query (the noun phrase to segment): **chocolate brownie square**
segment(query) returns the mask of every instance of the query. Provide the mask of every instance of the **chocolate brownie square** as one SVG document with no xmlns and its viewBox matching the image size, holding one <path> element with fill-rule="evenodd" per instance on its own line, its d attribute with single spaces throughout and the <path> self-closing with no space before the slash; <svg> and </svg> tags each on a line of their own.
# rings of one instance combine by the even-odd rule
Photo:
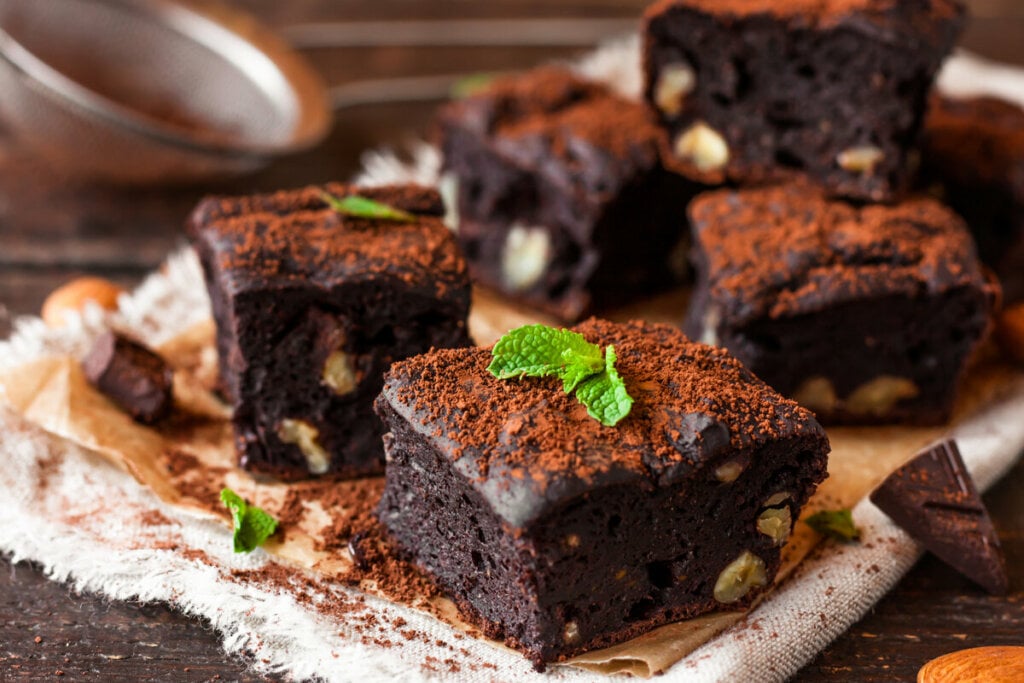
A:
<svg viewBox="0 0 1024 683">
<path fill-rule="evenodd" d="M 660 0 L 645 15 L 644 52 L 645 96 L 667 128 L 677 168 L 695 178 L 715 183 L 728 180 L 747 185 L 805 175 L 836 195 L 874 201 L 891 199 L 903 189 L 912 174 L 907 155 L 917 144 L 928 93 L 936 72 L 957 37 L 965 16 L 962 5 L 954 0 Z"/>
<path fill-rule="evenodd" d="M 803 506 L 826 473 L 828 441 L 812 414 L 773 391 L 724 351 L 692 342 L 674 327 L 637 322 L 618 324 L 592 319 L 574 328 L 592 343 L 615 346 L 618 371 L 634 401 L 631 412 L 614 427 L 603 426 L 553 378 L 497 379 L 489 373 L 490 348 L 440 350 L 393 365 L 376 408 L 388 427 L 386 483 L 378 513 L 394 543 L 432 577 L 485 634 L 525 653 L 539 666 L 634 637 L 662 624 L 718 609 L 744 608 L 771 583 L 780 563 L 780 553 Z"/>
<path fill-rule="evenodd" d="M 470 295 L 467 270 L 449 230 L 442 224 L 443 204 L 435 191 L 413 186 L 364 189 L 330 183 L 325 187 L 246 197 L 213 198 L 202 201 L 189 220 L 189 232 L 202 263 L 216 321 L 221 383 L 233 403 L 233 424 L 240 466 L 288 480 L 329 473 L 349 477 L 383 470 L 382 426 L 372 412 L 372 402 L 382 386 L 383 372 L 396 360 L 434 348 L 469 344 L 466 324 Z M 343 214 L 327 206 L 323 190 L 338 198 L 360 195 L 413 215 L 403 220 L 378 220 Z"/>
<path fill-rule="evenodd" d="M 942 423 L 950 413 L 957 384 L 971 353 L 988 328 L 999 286 L 984 277 L 967 225 L 951 211 L 933 199 L 913 198 L 892 206 L 877 205 L 860 207 L 824 197 L 815 189 L 797 185 L 709 193 L 692 204 L 698 284 L 685 326 L 690 335 L 725 347 L 774 388 L 816 412 L 822 421 L 856 423 L 895 422 Z"/>
<path fill-rule="evenodd" d="M 926 120 L 923 149 L 922 175 L 941 197 L 966 219 L 976 239 L 982 260 L 995 270 L 1001 281 L 1007 301 L 1024 300 L 1024 109 L 1015 104 L 992 97 L 980 97 L 959 100 L 935 96 Z"/>
<path fill-rule="evenodd" d="M 659 158 L 661 132 L 644 106 L 620 98 L 598 83 L 587 81 L 562 68 L 548 67 L 497 81 L 480 94 L 447 105 L 439 114 L 437 129 L 443 156 L 442 192 L 453 209 L 453 223 L 475 279 L 510 296 L 571 322 L 587 312 L 602 309 L 678 284 L 688 275 L 686 205 L 698 186 L 664 169 Z"/>
</svg>

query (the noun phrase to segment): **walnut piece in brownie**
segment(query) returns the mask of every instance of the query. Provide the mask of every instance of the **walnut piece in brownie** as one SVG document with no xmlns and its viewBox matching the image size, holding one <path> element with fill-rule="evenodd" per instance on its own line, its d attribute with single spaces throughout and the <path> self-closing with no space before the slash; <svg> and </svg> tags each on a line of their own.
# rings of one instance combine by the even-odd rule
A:
<svg viewBox="0 0 1024 683">
<path fill-rule="evenodd" d="M 441 189 L 452 209 L 451 218 L 475 279 L 512 297 L 571 321 L 591 312 L 678 284 L 688 275 L 686 205 L 698 186 L 662 168 L 659 152 L 661 132 L 644 106 L 620 98 L 598 83 L 583 80 L 564 68 L 546 67 L 521 75 L 500 79 L 480 94 L 447 105 L 440 113 L 437 128 L 444 161 Z"/>
<path fill-rule="evenodd" d="M 116 332 L 108 331 L 98 338 L 82 363 L 83 372 L 90 383 L 110 399 L 136 421 L 145 424 L 153 424 L 165 418 L 171 413 L 173 405 L 173 372 L 161 357 L 146 347 Z"/>
<path fill-rule="evenodd" d="M 644 51 L 645 96 L 667 129 L 675 166 L 695 179 L 715 183 L 729 180 L 747 185 L 804 174 L 836 195 L 874 201 L 891 199 L 901 191 L 913 173 L 907 158 L 918 139 L 928 92 L 940 63 L 949 51 L 963 23 L 964 10 L 957 0 L 660 0 L 645 14 Z"/>
<path fill-rule="evenodd" d="M 982 260 L 994 269 L 1002 283 L 1006 300 L 1010 302 L 1024 300 L 1024 109 L 1015 104 L 992 97 L 981 97 L 960 100 L 933 96 L 925 125 L 922 174 L 927 183 L 938 189 L 940 196 L 966 219 L 976 239 Z"/>
<path fill-rule="evenodd" d="M 373 399 L 381 389 L 383 371 L 395 360 L 436 348 L 469 344 L 466 322 L 470 296 L 467 268 L 449 231 L 442 223 L 443 204 L 435 191 L 409 185 L 366 189 L 331 183 L 324 187 L 237 198 L 208 198 L 192 214 L 188 228 L 204 269 L 215 319 L 222 386 L 233 403 L 233 425 L 241 467 L 287 479 L 330 473 L 345 477 L 380 471 L 383 467 L 382 428 L 372 411 Z M 362 196 L 415 215 L 414 221 L 389 221 L 347 216 L 327 207 L 322 190 L 336 197 Z"/>
<path fill-rule="evenodd" d="M 910 422 L 939 424 L 949 416 L 959 378 L 973 349 L 987 331 L 999 286 L 985 279 L 968 228 L 958 216 L 933 199 L 914 198 L 892 206 L 856 206 L 823 197 L 817 190 L 797 184 L 772 188 L 709 192 L 691 205 L 698 284 L 685 326 L 691 336 L 725 347 L 773 387 L 815 411 L 823 421 L 854 423 Z"/>
<path fill-rule="evenodd" d="M 388 427 L 386 483 L 378 513 L 394 542 L 437 582 L 483 632 L 527 654 L 538 666 L 632 638 L 661 624 L 721 608 L 744 607 L 771 582 L 779 566 L 780 552 L 804 503 L 826 475 L 828 444 L 824 431 L 809 412 L 774 392 L 723 350 L 691 342 L 674 327 L 636 322 L 618 325 L 592 318 L 573 329 L 595 344 L 616 346 L 617 369 L 635 402 L 629 415 L 614 427 L 602 426 L 554 377 L 499 381 L 487 371 L 492 352 L 487 348 L 440 350 L 394 364 L 375 407 Z"/>
</svg>

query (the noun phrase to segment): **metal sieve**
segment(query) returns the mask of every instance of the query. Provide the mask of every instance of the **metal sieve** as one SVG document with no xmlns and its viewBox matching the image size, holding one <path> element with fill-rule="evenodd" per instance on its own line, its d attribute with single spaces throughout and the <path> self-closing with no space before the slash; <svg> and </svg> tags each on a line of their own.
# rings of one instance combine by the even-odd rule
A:
<svg viewBox="0 0 1024 683">
<path fill-rule="evenodd" d="M 325 87 L 318 76 L 280 39 L 244 15 L 223 9 L 199 11 L 167 0 L 0 0 L 0 117 L 19 140 L 70 175 L 133 183 L 173 182 L 248 172 L 263 165 L 272 157 L 310 147 L 323 138 L 332 122 Z"/>
<path fill-rule="evenodd" d="M 132 184 L 169 183 L 240 174 L 258 169 L 277 156 L 300 151 L 318 144 L 329 131 L 333 110 L 377 102 L 441 100 L 461 74 L 381 79 L 346 83 L 328 91 L 314 70 L 281 39 L 244 13 L 224 7 L 191 7 L 172 0 L 0 0 L 0 117 L 18 140 L 70 176 Z M 430 46 L 445 45 L 593 45 L 603 37 L 629 29 L 633 21 L 583 18 L 554 20 L 417 21 L 341 23 L 300 25 L 285 29 L 287 37 L 302 49 L 378 45 Z"/>
</svg>

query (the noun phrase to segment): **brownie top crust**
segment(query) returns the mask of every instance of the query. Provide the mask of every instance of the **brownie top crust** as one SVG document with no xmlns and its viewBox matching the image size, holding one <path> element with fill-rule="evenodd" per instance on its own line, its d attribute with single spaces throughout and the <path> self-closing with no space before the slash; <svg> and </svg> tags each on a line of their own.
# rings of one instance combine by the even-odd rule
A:
<svg viewBox="0 0 1024 683">
<path fill-rule="evenodd" d="M 913 198 L 896 205 L 869 205 L 861 207 L 826 198 L 814 188 L 793 184 L 760 189 L 716 191 L 699 196 L 690 207 L 699 259 L 703 261 L 710 301 L 721 309 L 721 318 L 740 325 L 756 319 L 788 317 L 815 312 L 848 301 L 899 295 L 911 297 L 940 294 L 958 287 L 989 287 L 977 259 L 975 246 L 963 220 L 938 202 L 928 198 Z"/>
<path fill-rule="evenodd" d="M 828 27 L 854 15 L 879 26 L 909 27 L 916 23 L 931 20 L 943 20 L 958 19 L 965 14 L 965 8 L 959 0 L 660 0 L 647 8 L 647 17 L 655 16 L 675 7 L 692 9 L 721 17 L 745 17 L 757 15 L 770 15 L 778 17 L 799 19 L 803 25 L 810 27 Z"/>
<path fill-rule="evenodd" d="M 552 66 L 539 68 L 526 73 L 498 79 L 478 94 L 445 106 L 439 114 L 440 126 L 457 126 L 489 141 L 494 151 L 519 168 L 550 176 L 562 176 L 566 171 L 552 171 L 552 157 L 583 176 L 589 172 L 618 170 L 617 178 L 625 180 L 637 171 L 653 167 L 659 160 L 659 140 L 663 134 L 646 107 L 619 97 L 601 84 L 583 79 L 565 68 Z M 595 150 L 603 156 L 600 164 L 593 163 Z"/>
<path fill-rule="evenodd" d="M 1024 203 L 1024 109 L 1013 103 L 994 97 L 978 97 L 957 99 L 935 95 L 931 98 L 930 107 L 925 124 L 924 138 L 925 160 L 929 167 L 926 171 L 941 177 L 952 178 L 965 185 L 991 184 L 1008 188 L 1017 201 Z"/>
<path fill-rule="evenodd" d="M 600 346 L 614 344 L 618 359 L 616 367 L 635 401 L 631 413 L 615 427 L 606 427 L 588 415 L 585 407 L 564 392 L 557 378 L 496 379 L 488 371 L 491 348 L 439 350 L 394 364 L 387 376 L 379 401 L 387 405 L 453 460 L 454 467 L 478 490 L 500 518 L 514 528 L 524 528 L 549 510 L 591 489 L 632 482 L 647 490 L 695 478 L 725 454 L 785 438 L 804 437 L 810 450 L 828 450 L 825 434 L 810 412 L 775 392 L 723 350 L 692 342 L 674 327 L 638 322 L 618 324 L 592 318 L 573 329 Z"/>
<path fill-rule="evenodd" d="M 297 190 L 239 197 L 213 197 L 200 202 L 187 225 L 192 240 L 203 243 L 212 253 L 225 290 L 232 295 L 253 289 L 285 289 L 312 284 L 327 290 L 342 283 L 361 282 L 385 278 L 398 279 L 413 287 L 429 287 L 439 295 L 465 281 L 466 269 L 450 231 L 442 224 L 443 206 L 440 196 L 433 190 L 416 186 L 390 186 L 365 189 L 331 182 L 323 187 L 312 186 Z M 415 221 L 380 220 L 344 215 L 329 207 L 322 197 L 322 191 L 339 198 L 358 195 L 415 215 Z"/>
</svg>

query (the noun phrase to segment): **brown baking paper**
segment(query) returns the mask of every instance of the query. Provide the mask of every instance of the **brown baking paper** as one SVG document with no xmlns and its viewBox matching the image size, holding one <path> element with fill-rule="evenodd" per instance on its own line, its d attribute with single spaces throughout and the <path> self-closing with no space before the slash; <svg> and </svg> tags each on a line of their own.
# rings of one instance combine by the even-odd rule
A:
<svg viewBox="0 0 1024 683">
<path fill-rule="evenodd" d="M 228 487 L 278 517 L 291 490 L 300 491 L 304 500 L 301 518 L 263 547 L 286 564 L 313 572 L 326 579 L 341 577 L 353 568 L 349 551 L 328 536 L 338 520 L 344 521 L 346 496 L 380 487 L 381 478 L 344 482 L 288 484 L 257 479 L 235 467 L 228 408 L 211 392 L 216 376 L 213 323 L 208 321 L 183 333 L 156 349 L 175 369 L 175 416 L 154 429 L 138 425 L 87 383 L 76 359 L 65 356 L 42 358 L 0 376 L 0 397 L 24 417 L 51 432 L 99 452 L 151 490 L 165 503 L 205 518 L 231 520 L 217 497 L 222 487 Z M 881 427 L 829 429 L 832 447 L 829 475 L 803 513 L 852 506 L 895 468 L 948 429 L 944 428 Z M 744 617 L 745 611 L 710 614 L 682 622 L 666 625 L 625 643 L 578 656 L 568 663 L 606 674 L 625 673 L 646 677 L 661 672 Z M 530 322 L 553 322 L 527 310 L 514 307 L 485 292 L 476 292 L 470 324 L 475 340 L 487 345 L 509 329 Z M 1021 380 L 1021 372 L 991 360 L 976 366 L 968 379 L 956 412 L 959 419 L 968 416 Z M 641 318 L 674 323 L 685 308 L 686 293 L 674 293 L 610 317 L 617 319 Z M 785 579 L 819 540 L 805 524 L 798 523 L 784 553 L 776 584 Z M 425 610 L 468 632 L 476 631 L 459 620 L 455 607 L 446 599 L 422 597 L 410 600 L 411 606 Z M 338 507 L 325 510 L 321 498 L 331 488 Z M 364 580 L 359 588 L 387 598 L 372 581 Z"/>
</svg>

